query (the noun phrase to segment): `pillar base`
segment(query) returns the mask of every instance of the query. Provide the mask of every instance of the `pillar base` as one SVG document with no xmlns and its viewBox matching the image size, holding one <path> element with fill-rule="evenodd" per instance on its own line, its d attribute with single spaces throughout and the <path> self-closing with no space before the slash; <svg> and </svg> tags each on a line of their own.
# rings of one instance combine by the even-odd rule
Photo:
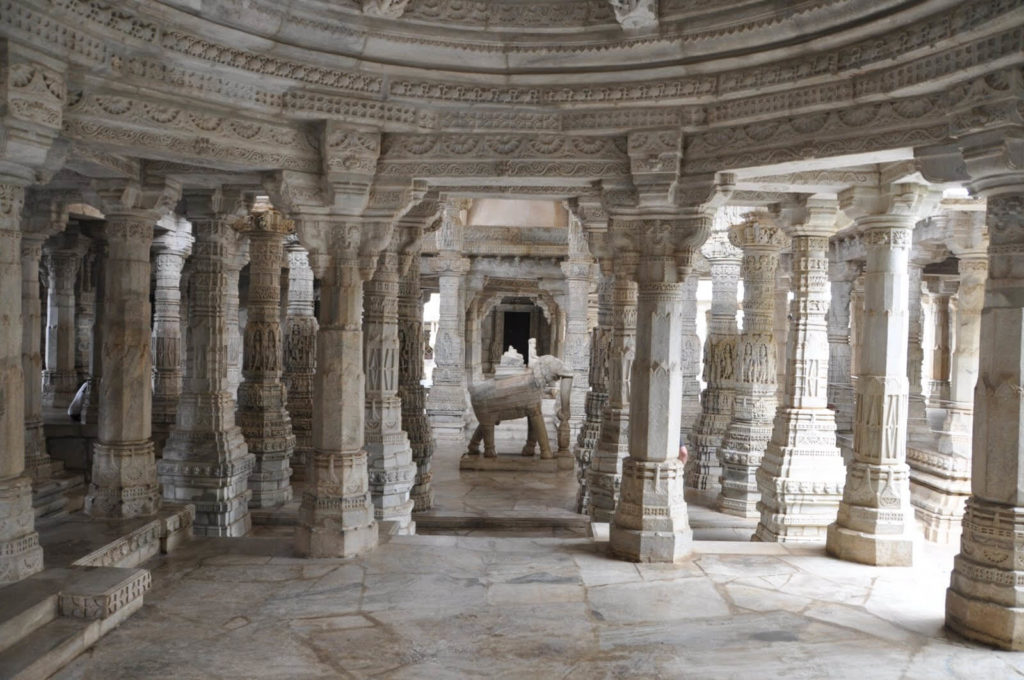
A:
<svg viewBox="0 0 1024 680">
<path fill-rule="evenodd" d="M 1012 651 L 1024 651 L 1024 607 L 1006 607 L 980 599 L 968 598 L 951 588 L 946 591 L 946 611 L 945 624 L 947 628 L 969 639 Z"/>
<path fill-rule="evenodd" d="M 875 566 L 912 566 L 914 547 L 912 538 L 907 535 L 891 536 L 859 532 L 832 523 L 827 529 L 826 552 L 839 559 Z"/>
<path fill-rule="evenodd" d="M 761 515 L 757 507 L 760 497 L 760 492 L 757 487 L 756 474 L 761 461 L 761 456 L 720 450 L 719 455 L 722 467 L 721 490 L 716 500 L 716 507 L 721 513 L 748 519 L 757 518 Z"/>
<path fill-rule="evenodd" d="M 47 450 L 44 425 L 42 420 L 31 422 L 26 422 L 25 429 L 25 474 L 31 478 L 34 483 L 44 482 L 50 479 L 52 471 L 52 462 Z"/>
<path fill-rule="evenodd" d="M 158 511 L 161 503 L 160 489 L 157 480 L 153 441 L 146 440 L 141 442 L 93 443 L 92 481 L 85 501 L 84 512 L 93 517 L 122 519 L 153 515 Z"/>
<path fill-rule="evenodd" d="M 73 371 L 43 371 L 42 404 L 47 407 L 67 409 L 75 397 L 79 385 L 77 372 Z"/>
<path fill-rule="evenodd" d="M 372 518 L 373 512 L 369 494 L 355 499 L 318 498 L 306 492 L 299 510 L 299 522 L 295 534 L 295 550 L 297 555 L 310 558 L 333 557 L 351 557 L 375 548 L 378 543 L 378 527 Z"/>
<path fill-rule="evenodd" d="M 618 503 L 621 480 L 621 473 L 608 473 L 591 468 L 588 472 L 588 486 L 590 494 L 589 514 L 593 522 L 604 523 L 610 523 L 614 517 L 616 507 Z"/>
<path fill-rule="evenodd" d="M 254 457 L 248 452 L 240 431 L 236 426 L 224 432 L 172 432 L 164 450 L 164 456 L 158 466 L 165 501 L 191 504 L 197 507 L 193 533 L 203 536 L 237 537 L 245 535 L 252 526 L 248 510 L 251 492 L 246 485 L 254 464 Z"/>
<path fill-rule="evenodd" d="M 413 503 L 413 512 L 421 512 L 429 510 L 434 506 L 434 493 L 427 482 L 420 488 L 415 487 L 410 494 L 410 498 Z"/>
<path fill-rule="evenodd" d="M 968 501 L 964 518 L 960 553 L 956 556 L 946 599 L 946 624 L 953 630 L 969 638 L 1010 650 L 1024 650 L 1024 593 L 1019 585 L 1024 581 L 1024 570 L 1020 566 L 1024 548 L 1024 508 L 993 503 L 973 497 Z"/>
<path fill-rule="evenodd" d="M 42 570 L 43 566 L 43 552 L 39 544 L 38 535 L 34 530 L 34 517 L 31 492 L 31 481 L 25 475 L 0 481 L 0 585 L 14 583 Z"/>
<path fill-rule="evenodd" d="M 684 497 L 684 464 L 677 459 L 661 462 L 638 461 L 628 457 L 623 464 L 620 500 L 610 527 L 609 548 L 612 555 L 623 560 L 639 562 L 681 562 L 692 553 L 692 532 L 689 526 Z"/>
</svg>

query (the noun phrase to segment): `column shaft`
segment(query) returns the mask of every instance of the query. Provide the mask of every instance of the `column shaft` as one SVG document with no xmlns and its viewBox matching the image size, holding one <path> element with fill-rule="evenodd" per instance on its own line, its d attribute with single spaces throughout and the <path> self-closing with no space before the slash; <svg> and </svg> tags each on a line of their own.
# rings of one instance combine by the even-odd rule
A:
<svg viewBox="0 0 1024 680">
<path fill-rule="evenodd" d="M 712 298 L 710 316 L 704 350 L 703 375 L 706 386 L 701 401 L 701 411 L 694 426 L 693 438 L 694 446 L 687 464 L 687 486 L 698 491 L 706 501 L 714 501 L 720 495 L 722 470 L 718 450 L 732 417 L 735 392 L 734 378 L 736 349 L 738 339 L 737 310 L 737 296 L 741 267 L 741 251 L 730 245 L 724 232 L 717 232 L 702 251 L 710 263 L 712 279 Z"/>
<path fill-rule="evenodd" d="M 0 290 L 5 291 L 0 297 L 0 585 L 16 582 L 43 569 L 43 555 L 34 526 L 30 479 L 24 473 L 25 433 L 22 356 L 22 312 L 21 212 L 24 201 L 24 185 L 0 177 Z"/>
<path fill-rule="evenodd" d="M 426 415 L 426 391 L 422 384 L 424 365 L 423 301 L 420 285 L 420 258 L 418 251 L 412 255 L 406 272 L 399 283 L 398 301 L 399 365 L 398 395 L 401 402 L 402 428 L 407 434 L 416 471 L 414 484 L 410 492 L 414 512 L 429 510 L 433 505 L 433 492 L 430 485 L 432 475 L 431 468 L 434 446 L 429 422 Z"/>
<path fill-rule="evenodd" d="M 980 191 L 987 199 L 987 218 L 989 226 L 988 276 L 980 322 L 979 371 L 974 403 L 971 492 L 964 515 L 960 551 L 956 557 L 946 600 L 946 626 L 974 640 L 1012 650 L 1024 649 L 1024 558 L 1024 485 L 1021 481 L 1024 470 L 1024 176 L 1013 176 L 1014 183 L 997 191 Z"/>
<path fill-rule="evenodd" d="M 776 346 L 773 332 L 776 276 L 780 250 L 786 240 L 781 228 L 764 216 L 758 216 L 730 228 L 730 239 L 734 245 L 743 249 L 742 273 L 744 282 L 743 317 L 743 330 L 738 342 L 735 360 L 733 416 L 717 453 L 722 466 L 722 489 L 716 501 L 721 512 L 743 517 L 756 517 L 760 492 L 757 486 L 756 474 L 771 435 L 776 406 Z"/>
<path fill-rule="evenodd" d="M 186 234 L 183 240 L 174 232 L 159 235 L 154 241 L 154 253 L 153 262 L 155 276 L 153 322 L 153 359 L 155 371 L 153 393 L 153 432 L 154 444 L 159 455 L 174 423 L 182 387 L 183 375 L 181 357 L 182 346 L 181 327 L 181 276 L 185 261 L 191 249 L 191 238 Z"/>
<path fill-rule="evenodd" d="M 314 276 L 308 260 L 308 254 L 298 243 L 288 244 L 289 275 L 287 317 L 285 334 L 284 365 L 283 381 L 287 387 L 287 406 L 295 439 L 295 448 L 292 458 L 292 480 L 303 481 L 309 479 L 308 472 L 312 453 L 313 383 L 316 366 L 316 343 L 318 326 L 314 311 Z"/>
<path fill-rule="evenodd" d="M 851 327 L 850 308 L 853 285 L 852 277 L 841 278 L 841 274 L 846 268 L 845 262 L 831 268 L 831 299 L 827 318 L 829 350 L 829 372 L 828 399 L 829 407 L 834 410 L 837 433 L 853 433 L 854 395 L 851 377 L 852 373 L 851 360 Z"/>
<path fill-rule="evenodd" d="M 69 405 L 77 390 L 77 374 L 75 370 L 75 285 L 82 253 L 78 250 L 76 237 L 65 233 L 57 236 L 57 243 L 50 247 L 43 247 L 48 275 L 46 354 L 46 369 L 43 375 L 43 405 L 63 409 Z"/>
<path fill-rule="evenodd" d="M 622 475 L 622 465 L 629 452 L 630 396 L 632 367 L 635 357 L 637 313 L 637 285 L 634 279 L 637 261 L 635 253 L 619 253 L 614 264 L 614 278 L 611 294 L 611 327 L 607 357 L 607 381 L 608 399 L 602 412 L 598 441 L 592 457 L 588 480 L 591 498 L 590 515 L 594 522 L 612 522 L 618 502 Z"/>
<path fill-rule="evenodd" d="M 362 322 L 363 282 L 355 256 L 332 255 L 321 278 L 320 316 L 317 343 L 317 369 L 314 381 L 313 456 L 307 471 L 308 483 L 299 510 L 299 522 L 295 536 L 296 553 L 309 557 L 351 556 L 375 547 L 377 543 L 377 528 L 369 489 L 367 454 L 363 447 L 365 411 Z"/>
<path fill-rule="evenodd" d="M 578 437 L 585 418 L 585 407 L 589 386 L 590 339 L 587 319 L 593 266 L 591 261 L 579 259 L 571 259 L 562 263 L 561 267 L 566 277 L 567 288 L 565 318 L 565 334 L 562 354 L 565 366 L 574 375 L 570 394 L 569 423 L 570 441 Z M 559 469 L 572 469 L 574 460 L 572 456 L 563 456 L 560 451 L 557 457 Z"/>
<path fill-rule="evenodd" d="M 238 420 L 249 451 L 254 457 L 253 469 L 249 476 L 250 507 L 258 508 L 278 506 L 292 499 L 290 461 L 296 445 L 289 414 L 286 409 L 286 389 L 281 380 L 283 365 L 280 299 L 281 274 L 284 236 L 293 230 L 293 223 L 274 211 L 253 214 L 245 224 L 249 239 L 249 281 L 247 314 L 243 345 L 243 381 L 238 390 Z"/>
<path fill-rule="evenodd" d="M 41 340 L 41 307 L 39 269 L 45 235 L 24 233 L 21 240 L 22 294 L 22 366 L 24 378 L 25 458 L 25 468 L 28 475 L 37 482 L 49 479 L 51 472 L 51 460 L 47 450 L 42 409 L 41 375 L 42 371 Z"/>
<path fill-rule="evenodd" d="M 228 383 L 228 285 L 231 260 L 238 255 L 240 237 L 232 226 L 233 217 L 201 213 L 192 219 L 195 241 L 191 257 L 187 304 L 186 369 L 175 424 L 166 442 L 159 468 L 164 497 L 168 501 L 193 503 L 197 509 L 193 532 L 205 536 L 243 536 L 249 531 L 251 524 L 248 503 L 251 494 L 246 485 L 253 466 L 253 458 L 235 421 L 235 400 Z M 201 196 L 192 200 L 201 203 Z"/>
<path fill-rule="evenodd" d="M 461 447 L 465 442 L 464 429 L 468 404 L 466 399 L 467 389 L 465 370 L 465 353 L 463 341 L 465 326 L 465 309 L 462 292 L 464 275 L 468 269 L 468 261 L 458 256 L 445 255 L 440 260 L 439 282 L 440 298 L 439 320 L 434 349 L 435 366 L 432 377 L 433 382 L 427 401 L 427 410 L 432 431 L 439 445 L 451 445 Z"/>
<path fill-rule="evenodd" d="M 845 479 L 844 464 L 835 439 L 835 420 L 827 402 L 829 346 L 825 315 L 829 302 L 827 247 L 829 231 L 836 212 L 834 205 L 821 207 L 822 225 L 806 224 L 795 226 L 792 236 L 792 280 L 794 297 L 790 306 L 786 379 L 783 402 L 777 411 L 772 437 L 756 476 L 762 500 L 758 505 L 761 516 L 754 539 L 766 541 L 820 541 L 825 538 L 826 528 L 835 518 Z"/>
<path fill-rule="evenodd" d="M 107 213 L 104 231 L 108 252 L 103 272 L 104 315 L 101 351 L 104 370 L 98 386 L 93 384 L 93 397 L 98 403 L 98 437 L 93 449 L 92 481 L 85 503 L 86 512 L 97 517 L 132 517 L 153 514 L 159 508 L 160 500 L 151 430 L 151 410 L 152 404 L 150 338 L 150 252 L 155 220 L 150 212 Z"/>
<path fill-rule="evenodd" d="M 590 390 L 586 395 L 585 408 L 585 419 L 578 434 L 575 455 L 577 467 L 579 487 L 577 497 L 577 512 L 590 515 L 592 500 L 590 486 L 590 472 L 601 429 L 602 416 L 608 400 L 607 373 L 613 322 L 612 299 L 613 278 L 609 275 L 601 274 L 598 286 L 598 302 L 597 323 L 592 332 L 590 346 L 589 378 Z"/>
<path fill-rule="evenodd" d="M 75 368 L 79 384 L 93 377 L 91 371 L 92 362 L 97 298 L 96 275 L 96 245 L 90 242 L 90 248 L 83 258 L 79 273 L 75 299 L 75 324 L 76 328 L 75 351 Z"/>
<path fill-rule="evenodd" d="M 662 255 L 642 256 L 637 271 L 636 355 L 631 372 L 629 440 L 629 454 L 623 463 L 620 496 L 610 528 L 609 548 L 613 555 L 633 561 L 676 562 L 690 555 L 692 540 L 684 495 L 684 464 L 679 458 L 682 382 L 680 365 L 682 333 L 682 303 L 684 272 L 680 271 L 673 257 Z"/>
<path fill-rule="evenodd" d="M 399 255 L 390 248 L 382 253 L 373 276 L 364 287 L 364 367 L 366 378 L 366 431 L 365 446 L 368 457 L 370 490 L 375 508 L 375 517 L 384 531 L 394 534 L 414 533 L 415 526 L 411 519 L 414 504 L 409 495 L 418 469 L 412 461 L 412 452 L 407 434 L 401 429 L 402 405 L 398 393 L 400 343 L 398 316 L 399 272 Z"/>
<path fill-rule="evenodd" d="M 698 377 L 701 364 L 701 348 L 697 330 L 697 290 L 700 276 L 692 271 L 683 284 L 681 313 L 682 317 L 681 360 L 682 382 L 682 398 L 680 431 L 681 443 L 687 446 L 691 454 L 695 453 L 694 429 L 702 410 L 700 397 L 701 389 Z"/>
<path fill-rule="evenodd" d="M 854 459 L 848 467 L 844 493 L 836 522 L 828 527 L 827 548 L 830 554 L 848 560 L 881 565 L 906 565 L 912 562 L 912 536 L 913 518 L 910 511 L 909 474 L 906 457 L 908 398 L 907 351 L 909 286 L 908 264 L 914 218 L 904 215 L 870 215 L 859 219 L 867 254 L 864 282 L 863 326 L 861 335 L 860 370 L 856 386 L 856 407 L 854 441 Z"/>
</svg>

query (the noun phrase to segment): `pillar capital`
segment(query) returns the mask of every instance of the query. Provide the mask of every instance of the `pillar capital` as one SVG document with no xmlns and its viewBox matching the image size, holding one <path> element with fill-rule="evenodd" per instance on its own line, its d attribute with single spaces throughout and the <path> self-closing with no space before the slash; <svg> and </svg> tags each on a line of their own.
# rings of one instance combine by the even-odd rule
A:
<svg viewBox="0 0 1024 680">
<path fill-rule="evenodd" d="M 862 229 L 869 230 L 887 226 L 891 228 L 912 228 L 916 222 L 936 206 L 941 197 L 941 193 L 926 185 L 914 183 L 896 183 L 877 187 L 861 186 L 850 187 L 840 192 L 838 196 L 839 207 L 850 218 L 856 220 Z"/>
</svg>

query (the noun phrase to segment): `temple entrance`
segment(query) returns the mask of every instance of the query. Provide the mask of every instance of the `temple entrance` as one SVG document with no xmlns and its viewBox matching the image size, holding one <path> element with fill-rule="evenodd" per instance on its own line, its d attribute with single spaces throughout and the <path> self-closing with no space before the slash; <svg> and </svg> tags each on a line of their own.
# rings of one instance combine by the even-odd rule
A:
<svg viewBox="0 0 1024 680">
<path fill-rule="evenodd" d="M 510 346 L 515 348 L 524 358 L 525 362 L 529 365 L 529 356 L 528 347 L 530 335 L 531 316 L 530 312 L 508 311 L 504 313 L 504 323 L 502 339 L 502 350 L 507 350 Z"/>
</svg>

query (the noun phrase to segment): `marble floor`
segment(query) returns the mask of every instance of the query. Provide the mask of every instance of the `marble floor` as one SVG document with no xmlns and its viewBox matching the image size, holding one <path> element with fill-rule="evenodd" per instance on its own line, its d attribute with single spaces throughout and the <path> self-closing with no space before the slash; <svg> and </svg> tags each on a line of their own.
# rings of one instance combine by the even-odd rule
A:
<svg viewBox="0 0 1024 680">
<path fill-rule="evenodd" d="M 324 678 L 534 678 L 851 679 L 1011 678 L 1024 676 L 1024 654 L 997 652 L 958 640 L 942 630 L 942 603 L 953 550 L 922 546 L 914 569 L 864 567 L 827 558 L 821 549 L 734 542 L 698 542 L 693 560 L 677 566 L 628 564 L 605 557 L 604 544 L 584 539 L 399 536 L 367 556 L 348 560 L 293 559 L 287 536 L 253 537 L 242 539 L 204 539 L 150 563 L 154 584 L 141 611 L 54 677 L 62 679 L 169 678 L 281 679 Z"/>
<path fill-rule="evenodd" d="M 1024 677 L 1024 654 L 998 652 L 963 641 L 943 630 L 943 601 L 955 548 L 919 542 L 915 568 L 874 568 L 830 559 L 820 546 L 800 547 L 746 542 L 754 524 L 691 504 L 690 515 L 697 541 L 693 558 L 681 565 L 637 565 L 608 559 L 601 532 L 588 537 L 589 526 L 571 511 L 575 490 L 574 474 L 458 473 L 456 451 L 439 455 L 434 468 L 437 503 L 424 535 L 395 537 L 370 554 L 350 560 L 306 560 L 292 557 L 290 525 L 259 526 L 245 539 L 196 539 L 172 554 L 150 560 L 154 586 L 137 614 L 57 675 L 61 680 L 135 678 L 301 679 L 306 678 L 582 678 L 787 679 L 923 680 Z"/>
</svg>

